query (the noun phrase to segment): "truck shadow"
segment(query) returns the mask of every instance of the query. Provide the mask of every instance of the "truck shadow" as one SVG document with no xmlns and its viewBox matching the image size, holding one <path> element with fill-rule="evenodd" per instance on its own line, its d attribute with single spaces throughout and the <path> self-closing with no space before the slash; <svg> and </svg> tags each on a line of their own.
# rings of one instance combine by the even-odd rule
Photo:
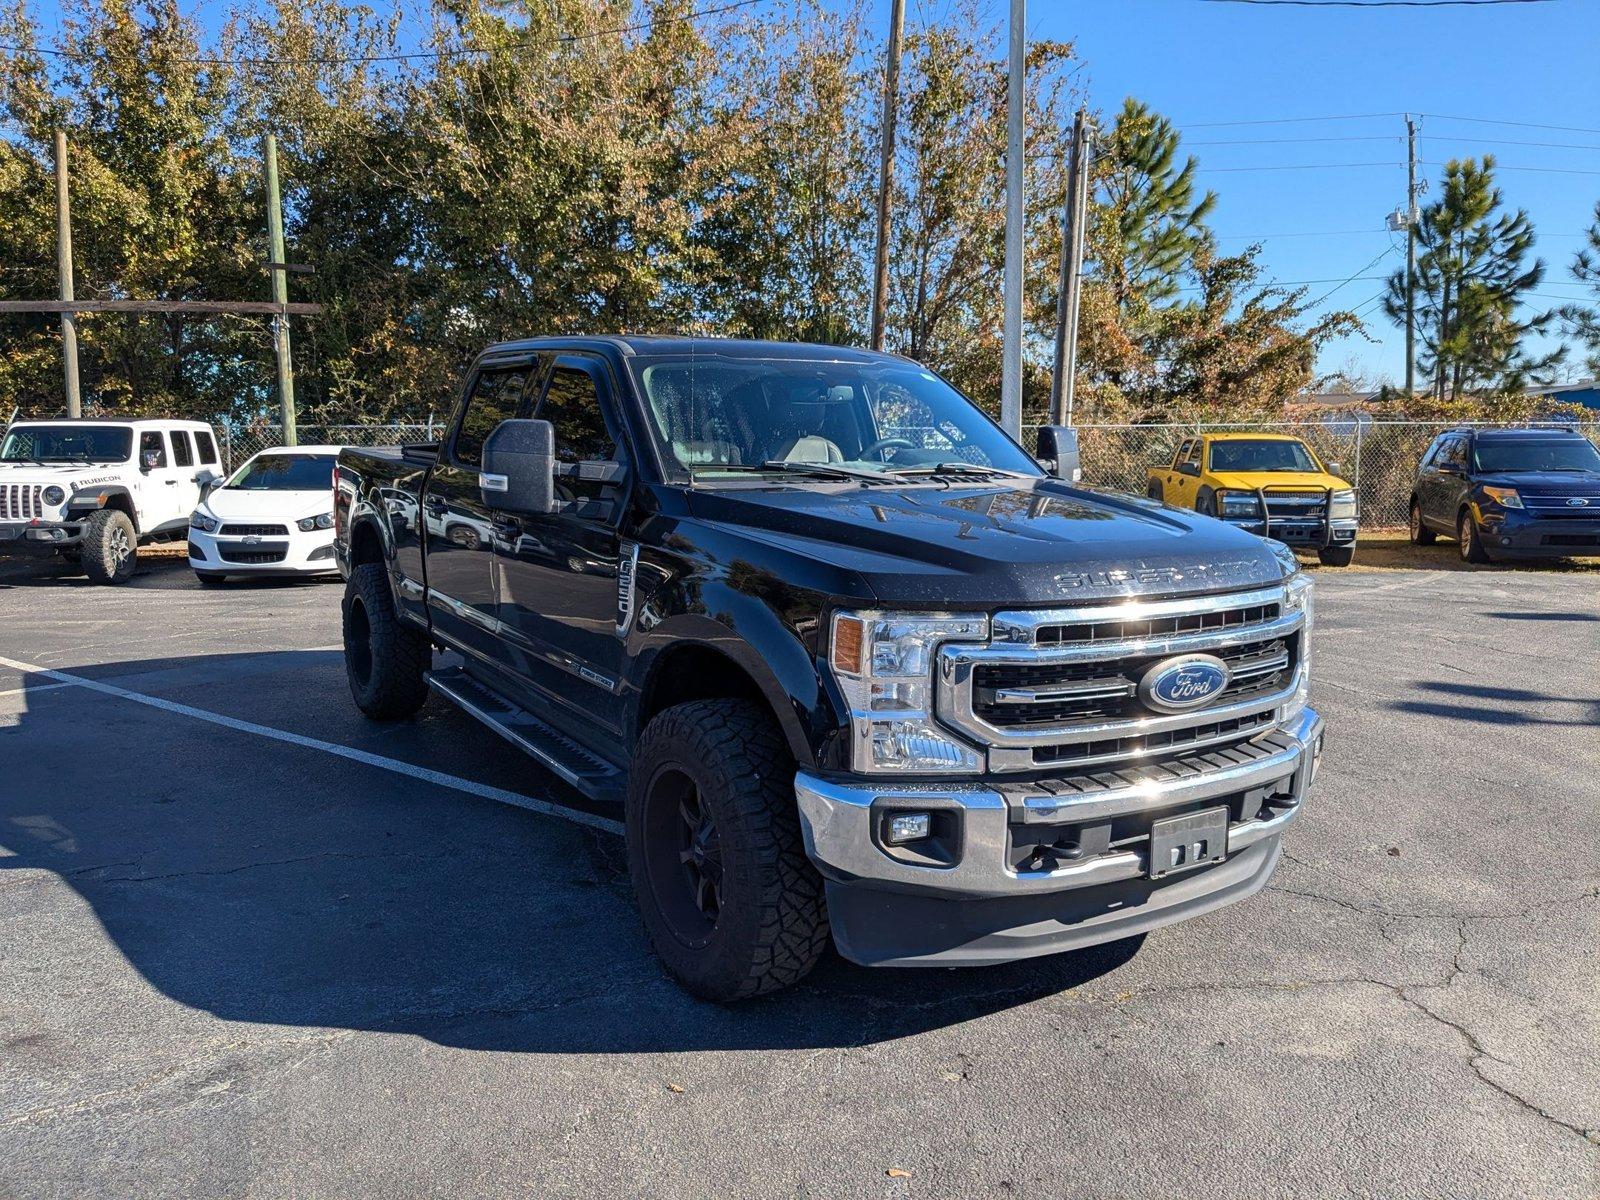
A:
<svg viewBox="0 0 1600 1200">
<path fill-rule="evenodd" d="M 1396 701 L 1389 704 L 1395 710 L 1428 717 L 1441 717 L 1500 727 L 1536 726 L 1574 726 L 1592 728 L 1600 723 L 1600 700 L 1566 695 L 1550 695 L 1526 689 L 1439 681 L 1418 681 L 1412 687 L 1438 699 Z"/>
<path fill-rule="evenodd" d="M 0 563 L 0 589 L 19 587 L 73 589 L 102 587 L 87 579 L 82 570 L 56 560 L 43 560 L 38 562 L 14 561 Z M 183 554 L 164 553 L 154 554 L 145 553 L 140 555 L 138 570 L 132 579 L 118 586 L 122 589 L 147 590 L 197 590 L 200 586 Z M 318 585 L 339 578 L 334 576 L 290 577 L 235 577 L 224 581 L 219 585 L 222 591 L 255 588 L 289 588 Z"/>
<path fill-rule="evenodd" d="M 551 1053 L 849 1047 L 945 1027 L 1088 984 L 1130 960 L 1138 940 L 994 969 L 868 971 L 830 954 L 802 986 L 778 996 L 726 1008 L 692 1000 L 663 975 L 634 912 L 620 838 L 396 773 L 137 702 L 35 677 L 26 683 L 21 716 L 0 716 L 0 736 L 8 745 L 8 785 L 0 789 L 0 886 L 11 898 L 8 919 L 64 922 L 40 940 L 56 948 L 31 977 L 50 990 L 71 961 L 119 956 L 165 997 L 230 1021 L 410 1034 L 453 1047 Z M 337 656 L 310 651 L 148 660 L 73 672 L 171 700 L 554 800 L 578 800 L 463 715 L 436 701 L 413 723 L 379 728 L 350 715 Z M 98 919 L 86 922 L 75 906 L 33 901 L 26 889 L 56 887 L 50 876 L 70 886 Z"/>
</svg>

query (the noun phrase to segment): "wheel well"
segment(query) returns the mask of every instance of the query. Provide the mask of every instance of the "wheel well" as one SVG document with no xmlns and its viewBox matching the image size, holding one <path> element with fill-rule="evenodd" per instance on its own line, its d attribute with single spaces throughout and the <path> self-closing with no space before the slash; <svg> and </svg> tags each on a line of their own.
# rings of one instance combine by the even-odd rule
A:
<svg viewBox="0 0 1600 1200">
<path fill-rule="evenodd" d="M 692 644 L 675 647 L 662 653 L 653 665 L 642 692 L 636 722 L 636 734 L 643 731 L 655 716 L 669 707 L 696 700 L 734 698 L 754 701 L 770 712 L 766 697 L 753 678 L 731 658 L 706 646 Z"/>
<path fill-rule="evenodd" d="M 355 525 L 351 533 L 349 558 L 351 567 L 372 563 L 381 563 L 384 557 L 381 538 L 371 520 L 362 520 Z"/>
</svg>

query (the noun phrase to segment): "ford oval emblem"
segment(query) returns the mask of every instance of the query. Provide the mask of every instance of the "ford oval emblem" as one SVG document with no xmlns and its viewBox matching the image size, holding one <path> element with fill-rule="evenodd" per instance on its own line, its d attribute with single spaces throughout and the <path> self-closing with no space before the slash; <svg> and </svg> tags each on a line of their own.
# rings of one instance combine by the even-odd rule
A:
<svg viewBox="0 0 1600 1200">
<path fill-rule="evenodd" d="M 1590 502 L 1587 498 L 1581 497 L 1571 497 L 1566 502 L 1569 507 L 1587 507 Z"/>
<path fill-rule="evenodd" d="M 1149 708 L 1167 712 L 1185 712 L 1205 705 L 1221 694 L 1228 685 L 1231 675 L 1228 665 L 1220 658 L 1204 654 L 1190 654 L 1162 660 L 1148 669 L 1142 678 L 1138 688 L 1139 697 Z"/>
</svg>

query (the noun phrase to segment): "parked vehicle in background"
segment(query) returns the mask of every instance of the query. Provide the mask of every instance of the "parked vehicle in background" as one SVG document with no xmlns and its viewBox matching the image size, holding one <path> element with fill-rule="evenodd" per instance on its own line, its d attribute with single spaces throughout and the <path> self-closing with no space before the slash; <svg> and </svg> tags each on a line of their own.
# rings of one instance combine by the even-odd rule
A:
<svg viewBox="0 0 1600 1200">
<path fill-rule="evenodd" d="M 1518 429 L 1457 429 L 1440 434 L 1421 459 L 1410 502 L 1410 535 L 1415 544 L 1431 544 L 1440 533 L 1456 536 L 1462 560 L 1483 564 L 1501 559 L 1541 559 L 1600 554 L 1600 453 L 1588 439 L 1568 427 L 1538 427 Z"/>
<path fill-rule="evenodd" d="M 844 956 L 864 964 L 980 965 L 1126 938 L 1257 893 L 1274 871 L 1284 830 L 1299 816 L 1322 749 L 1322 721 L 1308 705 L 1311 584 L 1287 547 L 1137 498 L 1090 492 L 1054 477 L 936 374 L 902 358 L 837 347 L 694 339 L 611 337 L 530 340 L 490 347 L 472 368 L 443 444 L 341 452 L 334 511 L 343 568 L 346 666 L 354 702 L 373 719 L 409 717 L 433 688 L 625 822 L 633 888 L 656 953 L 689 991 L 723 1001 L 775 990 L 802 978 L 831 937 Z M 1055 473 L 1072 472 L 1071 439 L 1048 427 L 1039 442 Z M 490 531 L 475 547 L 448 536 L 446 513 L 464 512 Z M 436 647 L 459 656 L 432 670 Z"/>
<path fill-rule="evenodd" d="M 188 563 L 202 584 L 216 584 L 231 576 L 331 575 L 338 571 L 333 542 L 332 487 L 340 446 L 305 446 L 264 450 L 251 458 L 197 506 L 188 521 Z"/>
<path fill-rule="evenodd" d="M 195 421 L 70 419 L 18 421 L 9 427 L 0 446 L 0 556 L 60 559 L 80 566 L 93 583 L 119 584 L 131 579 L 136 570 L 137 547 L 142 543 L 180 540 L 192 509 L 222 472 L 212 427 Z"/>
<path fill-rule="evenodd" d="M 1192 509 L 1292 547 L 1315 549 L 1322 564 L 1348 566 L 1355 553 L 1358 521 L 1356 494 L 1352 485 L 1339 476 L 1338 463 L 1324 466 L 1306 443 L 1290 435 L 1230 432 L 1198 435 L 1181 442 L 1168 465 L 1148 471 L 1147 495 L 1176 507 Z"/>
</svg>

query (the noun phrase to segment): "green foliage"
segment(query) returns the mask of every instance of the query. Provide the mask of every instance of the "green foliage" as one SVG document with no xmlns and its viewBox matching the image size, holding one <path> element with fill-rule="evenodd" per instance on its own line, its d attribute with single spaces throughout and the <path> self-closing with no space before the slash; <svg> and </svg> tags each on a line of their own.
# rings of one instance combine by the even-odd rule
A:
<svg viewBox="0 0 1600 1200">
<path fill-rule="evenodd" d="M 1589 286 L 1595 296 L 1595 306 L 1572 303 L 1564 306 L 1560 311 L 1564 328 L 1587 348 L 1586 366 L 1591 373 L 1600 375 L 1600 202 L 1596 203 L 1593 222 L 1585 233 L 1585 243 L 1575 254 L 1570 270 L 1574 279 Z"/>
<path fill-rule="evenodd" d="M 1528 261 L 1535 237 L 1526 210 L 1503 211 L 1503 195 L 1494 182 L 1494 158 L 1487 155 L 1480 159 L 1453 160 L 1446 165 L 1441 198 L 1422 208 L 1416 231 L 1415 307 L 1421 372 L 1433 376 L 1435 397 L 1473 393 L 1514 397 L 1533 382 L 1547 382 L 1562 352 L 1535 358 L 1526 351 L 1526 335 L 1544 331 L 1556 317 L 1551 311 L 1520 319 L 1517 314 L 1525 296 L 1536 289 L 1545 276 L 1541 260 Z M 1386 314 L 1399 325 L 1405 322 L 1405 272 L 1399 269 L 1389 279 L 1384 303 Z"/>
<path fill-rule="evenodd" d="M 260 145 L 266 130 L 278 134 L 290 261 L 315 267 L 289 278 L 291 298 L 324 306 L 293 326 L 298 401 L 305 424 L 417 419 L 446 407 L 465 362 L 488 341 L 549 332 L 697 332 L 858 344 L 866 341 L 883 54 L 858 9 L 800 0 L 688 20 L 704 0 L 430 0 L 403 18 L 343 0 L 270 0 L 238 7 L 209 42 L 171 0 L 75 0 L 46 58 L 24 0 L 10 0 L 0 31 L 19 51 L 0 54 L 0 297 L 47 297 L 55 294 L 52 134 L 70 138 L 77 295 L 85 298 L 268 299 Z M 1170 123 L 1131 100 L 1111 124 L 1095 168 L 1080 388 L 1091 411 L 1146 414 L 1276 404 L 1307 383 L 1316 349 L 1342 319 L 1308 324 L 1300 295 L 1261 288 L 1253 255 L 1218 258 L 1206 222 L 1216 197 L 1199 191 Z M 1003 40 L 982 0 L 959 0 L 908 36 L 901 89 L 891 254 L 889 346 L 931 364 L 993 411 L 999 395 L 1006 90 Z M 97 315 L 79 321 L 87 409 L 269 420 L 275 409 L 270 330 L 265 318 Z M 1037 420 L 1048 396 L 1074 74 L 1080 65 L 1065 43 L 1029 47 L 1024 412 Z M 58 320 L 33 316 L 0 318 L 0 405 L 50 413 L 61 408 Z"/>
</svg>

